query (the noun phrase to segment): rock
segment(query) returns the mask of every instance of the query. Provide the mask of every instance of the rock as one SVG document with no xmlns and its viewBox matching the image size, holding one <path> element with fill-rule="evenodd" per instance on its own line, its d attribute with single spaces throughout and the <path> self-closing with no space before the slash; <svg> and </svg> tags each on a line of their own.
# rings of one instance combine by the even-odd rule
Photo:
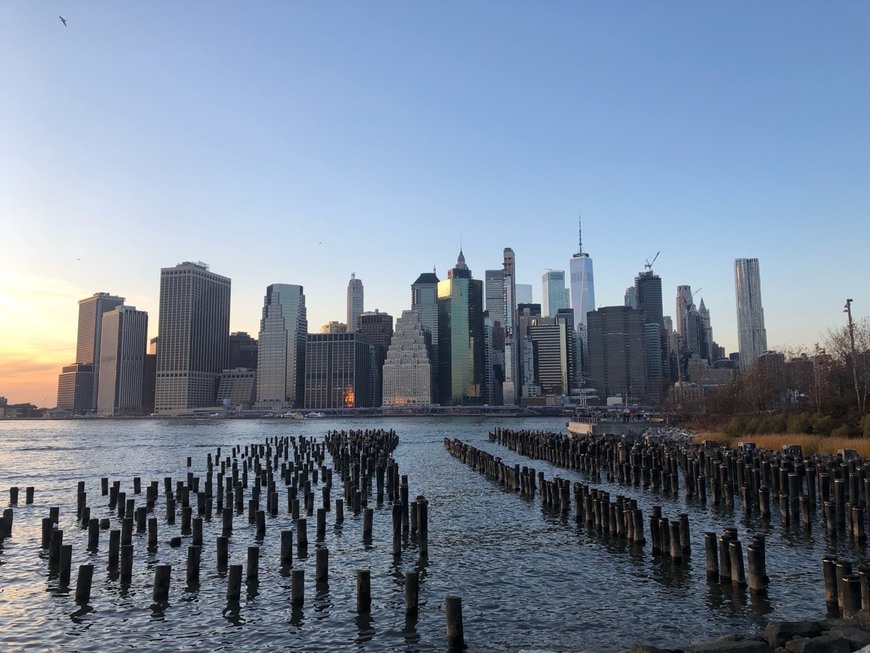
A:
<svg viewBox="0 0 870 653">
<path fill-rule="evenodd" d="M 752 639 L 731 641 L 720 639 L 690 645 L 684 648 L 685 653 L 773 653 L 772 649 L 766 642 Z"/>
<path fill-rule="evenodd" d="M 790 653 L 852 653 L 852 648 L 848 639 L 833 637 L 825 635 L 820 637 L 808 638 L 799 637 L 786 642 L 785 649 Z"/>
<path fill-rule="evenodd" d="M 856 626 L 846 625 L 842 625 L 831 628 L 827 634 L 832 637 L 845 639 L 849 641 L 853 650 L 861 649 L 863 647 L 870 646 L 870 633 Z"/>
<path fill-rule="evenodd" d="M 630 648 L 630 653 L 679 653 L 679 649 L 676 650 L 672 649 L 663 649 L 653 645 L 636 643 Z"/>
<path fill-rule="evenodd" d="M 766 642 L 774 649 L 782 646 L 791 639 L 797 637 L 815 637 L 821 635 L 822 631 L 822 626 L 819 622 L 811 621 L 805 621 L 801 622 L 776 622 L 768 624 L 765 629 L 763 635 Z"/>
<path fill-rule="evenodd" d="M 870 630 L 870 611 L 862 609 L 856 613 L 854 618 L 858 626 L 866 630 Z"/>
</svg>

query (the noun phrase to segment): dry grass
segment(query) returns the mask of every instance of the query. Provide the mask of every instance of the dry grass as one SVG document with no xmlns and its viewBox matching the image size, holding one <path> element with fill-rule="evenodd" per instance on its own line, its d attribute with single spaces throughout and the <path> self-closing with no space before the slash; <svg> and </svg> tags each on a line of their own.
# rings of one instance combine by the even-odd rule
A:
<svg viewBox="0 0 870 653">
<path fill-rule="evenodd" d="M 712 440 L 721 445 L 728 445 L 734 447 L 741 441 L 754 442 L 758 448 L 770 450 L 781 450 L 784 445 L 793 444 L 800 445 L 804 455 L 821 454 L 836 454 L 839 449 L 855 449 L 860 457 L 870 457 L 870 439 L 835 437 L 828 437 L 806 434 L 772 434 L 750 435 L 732 438 L 720 432 L 699 432 L 696 436 L 695 441 Z"/>
</svg>

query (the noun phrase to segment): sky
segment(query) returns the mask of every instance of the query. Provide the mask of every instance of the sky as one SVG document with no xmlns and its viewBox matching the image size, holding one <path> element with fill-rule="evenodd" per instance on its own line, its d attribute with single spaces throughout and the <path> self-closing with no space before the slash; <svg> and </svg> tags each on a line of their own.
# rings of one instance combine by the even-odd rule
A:
<svg viewBox="0 0 870 653">
<path fill-rule="evenodd" d="M 660 251 L 652 269 L 662 277 L 665 312 L 673 316 L 677 285 L 690 284 L 711 312 L 714 339 L 729 351 L 737 351 L 734 258 L 758 257 L 769 347 L 808 348 L 846 320 L 841 310 L 848 296 L 856 318 L 870 314 L 866 261 L 870 215 L 870 2 L 851 1 L 485 2 L 98 1 L 5 0 L 0 8 L 0 393 L 10 401 L 55 406 L 59 368 L 74 361 L 78 300 L 104 290 L 149 313 L 149 335 L 156 336 L 160 269 L 193 259 L 232 279 L 231 330 L 257 334 L 265 289 L 272 282 L 304 285 L 311 332 L 329 320 L 346 321 L 346 287 L 352 273 L 364 281 L 366 309 L 398 315 L 410 307 L 410 285 L 422 271 L 444 278 L 462 249 L 476 279 L 501 266 L 503 247 L 515 249 L 518 282 L 531 284 L 537 302 L 545 269 L 565 269 L 578 244 L 578 216 L 582 216 L 584 249 L 594 260 L 596 304 L 622 305 L 625 289 Z"/>
</svg>

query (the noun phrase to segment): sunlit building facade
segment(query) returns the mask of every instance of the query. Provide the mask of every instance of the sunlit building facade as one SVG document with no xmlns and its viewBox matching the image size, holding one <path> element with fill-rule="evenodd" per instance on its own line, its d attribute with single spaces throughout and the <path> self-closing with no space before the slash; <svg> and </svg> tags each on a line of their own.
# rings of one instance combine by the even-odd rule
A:
<svg viewBox="0 0 870 653">
<path fill-rule="evenodd" d="M 439 398 L 442 405 L 481 404 L 485 402 L 485 341 L 483 311 L 483 281 L 473 279 L 461 249 L 456 266 L 448 272 L 448 279 L 438 283 L 439 361 Z"/>
<path fill-rule="evenodd" d="M 293 407 L 301 407 L 304 401 L 304 387 L 305 359 L 308 327 L 305 297 L 302 286 L 293 284 L 272 284 L 267 287 L 260 325 L 258 344 L 256 405 L 261 408 L 283 409 Z"/>
<path fill-rule="evenodd" d="M 358 330 L 358 321 L 359 317 L 364 311 L 364 290 L 362 281 L 356 278 L 355 274 L 352 274 L 347 289 L 347 331 L 352 333 Z"/>
<path fill-rule="evenodd" d="M 412 310 L 403 312 L 401 317 L 397 320 L 383 369 L 383 406 L 424 406 L 432 403 L 431 335 L 423 326 L 418 313 Z"/>
<path fill-rule="evenodd" d="M 767 343 L 763 309 L 762 305 L 759 260 L 755 258 L 740 258 L 735 260 L 735 281 L 737 316 L 738 341 L 741 369 L 749 369 L 761 354 L 767 350 Z"/>
<path fill-rule="evenodd" d="M 231 282 L 229 278 L 211 272 L 205 263 L 182 262 L 174 267 L 161 269 L 155 402 L 155 410 L 160 413 L 214 405 L 220 374 L 226 367 L 229 356 L 229 329 Z"/>
<path fill-rule="evenodd" d="M 545 317 L 555 317 L 560 309 L 569 308 L 569 294 L 565 284 L 565 270 L 546 270 L 542 277 L 542 315 Z"/>
<path fill-rule="evenodd" d="M 97 374 L 98 390 L 97 413 L 106 416 L 141 414 L 145 411 L 143 404 L 148 323 L 147 312 L 138 310 L 134 307 L 121 305 L 102 315 L 101 326 L 100 363 Z"/>
</svg>

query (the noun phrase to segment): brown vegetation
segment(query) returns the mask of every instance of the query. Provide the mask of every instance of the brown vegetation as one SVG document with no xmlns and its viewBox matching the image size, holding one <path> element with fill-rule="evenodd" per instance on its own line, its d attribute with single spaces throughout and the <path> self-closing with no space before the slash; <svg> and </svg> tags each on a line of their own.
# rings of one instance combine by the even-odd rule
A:
<svg viewBox="0 0 870 653">
<path fill-rule="evenodd" d="M 695 441 L 699 443 L 705 440 L 712 440 L 721 445 L 736 447 L 740 441 L 754 442 L 758 448 L 770 450 L 781 450 L 783 446 L 793 444 L 802 446 L 803 455 L 822 454 L 835 454 L 841 449 L 854 449 L 862 457 L 870 457 L 870 439 L 863 438 L 825 437 L 809 434 L 784 434 L 780 433 L 739 436 L 730 436 L 720 431 L 703 431 L 696 434 Z"/>
</svg>

